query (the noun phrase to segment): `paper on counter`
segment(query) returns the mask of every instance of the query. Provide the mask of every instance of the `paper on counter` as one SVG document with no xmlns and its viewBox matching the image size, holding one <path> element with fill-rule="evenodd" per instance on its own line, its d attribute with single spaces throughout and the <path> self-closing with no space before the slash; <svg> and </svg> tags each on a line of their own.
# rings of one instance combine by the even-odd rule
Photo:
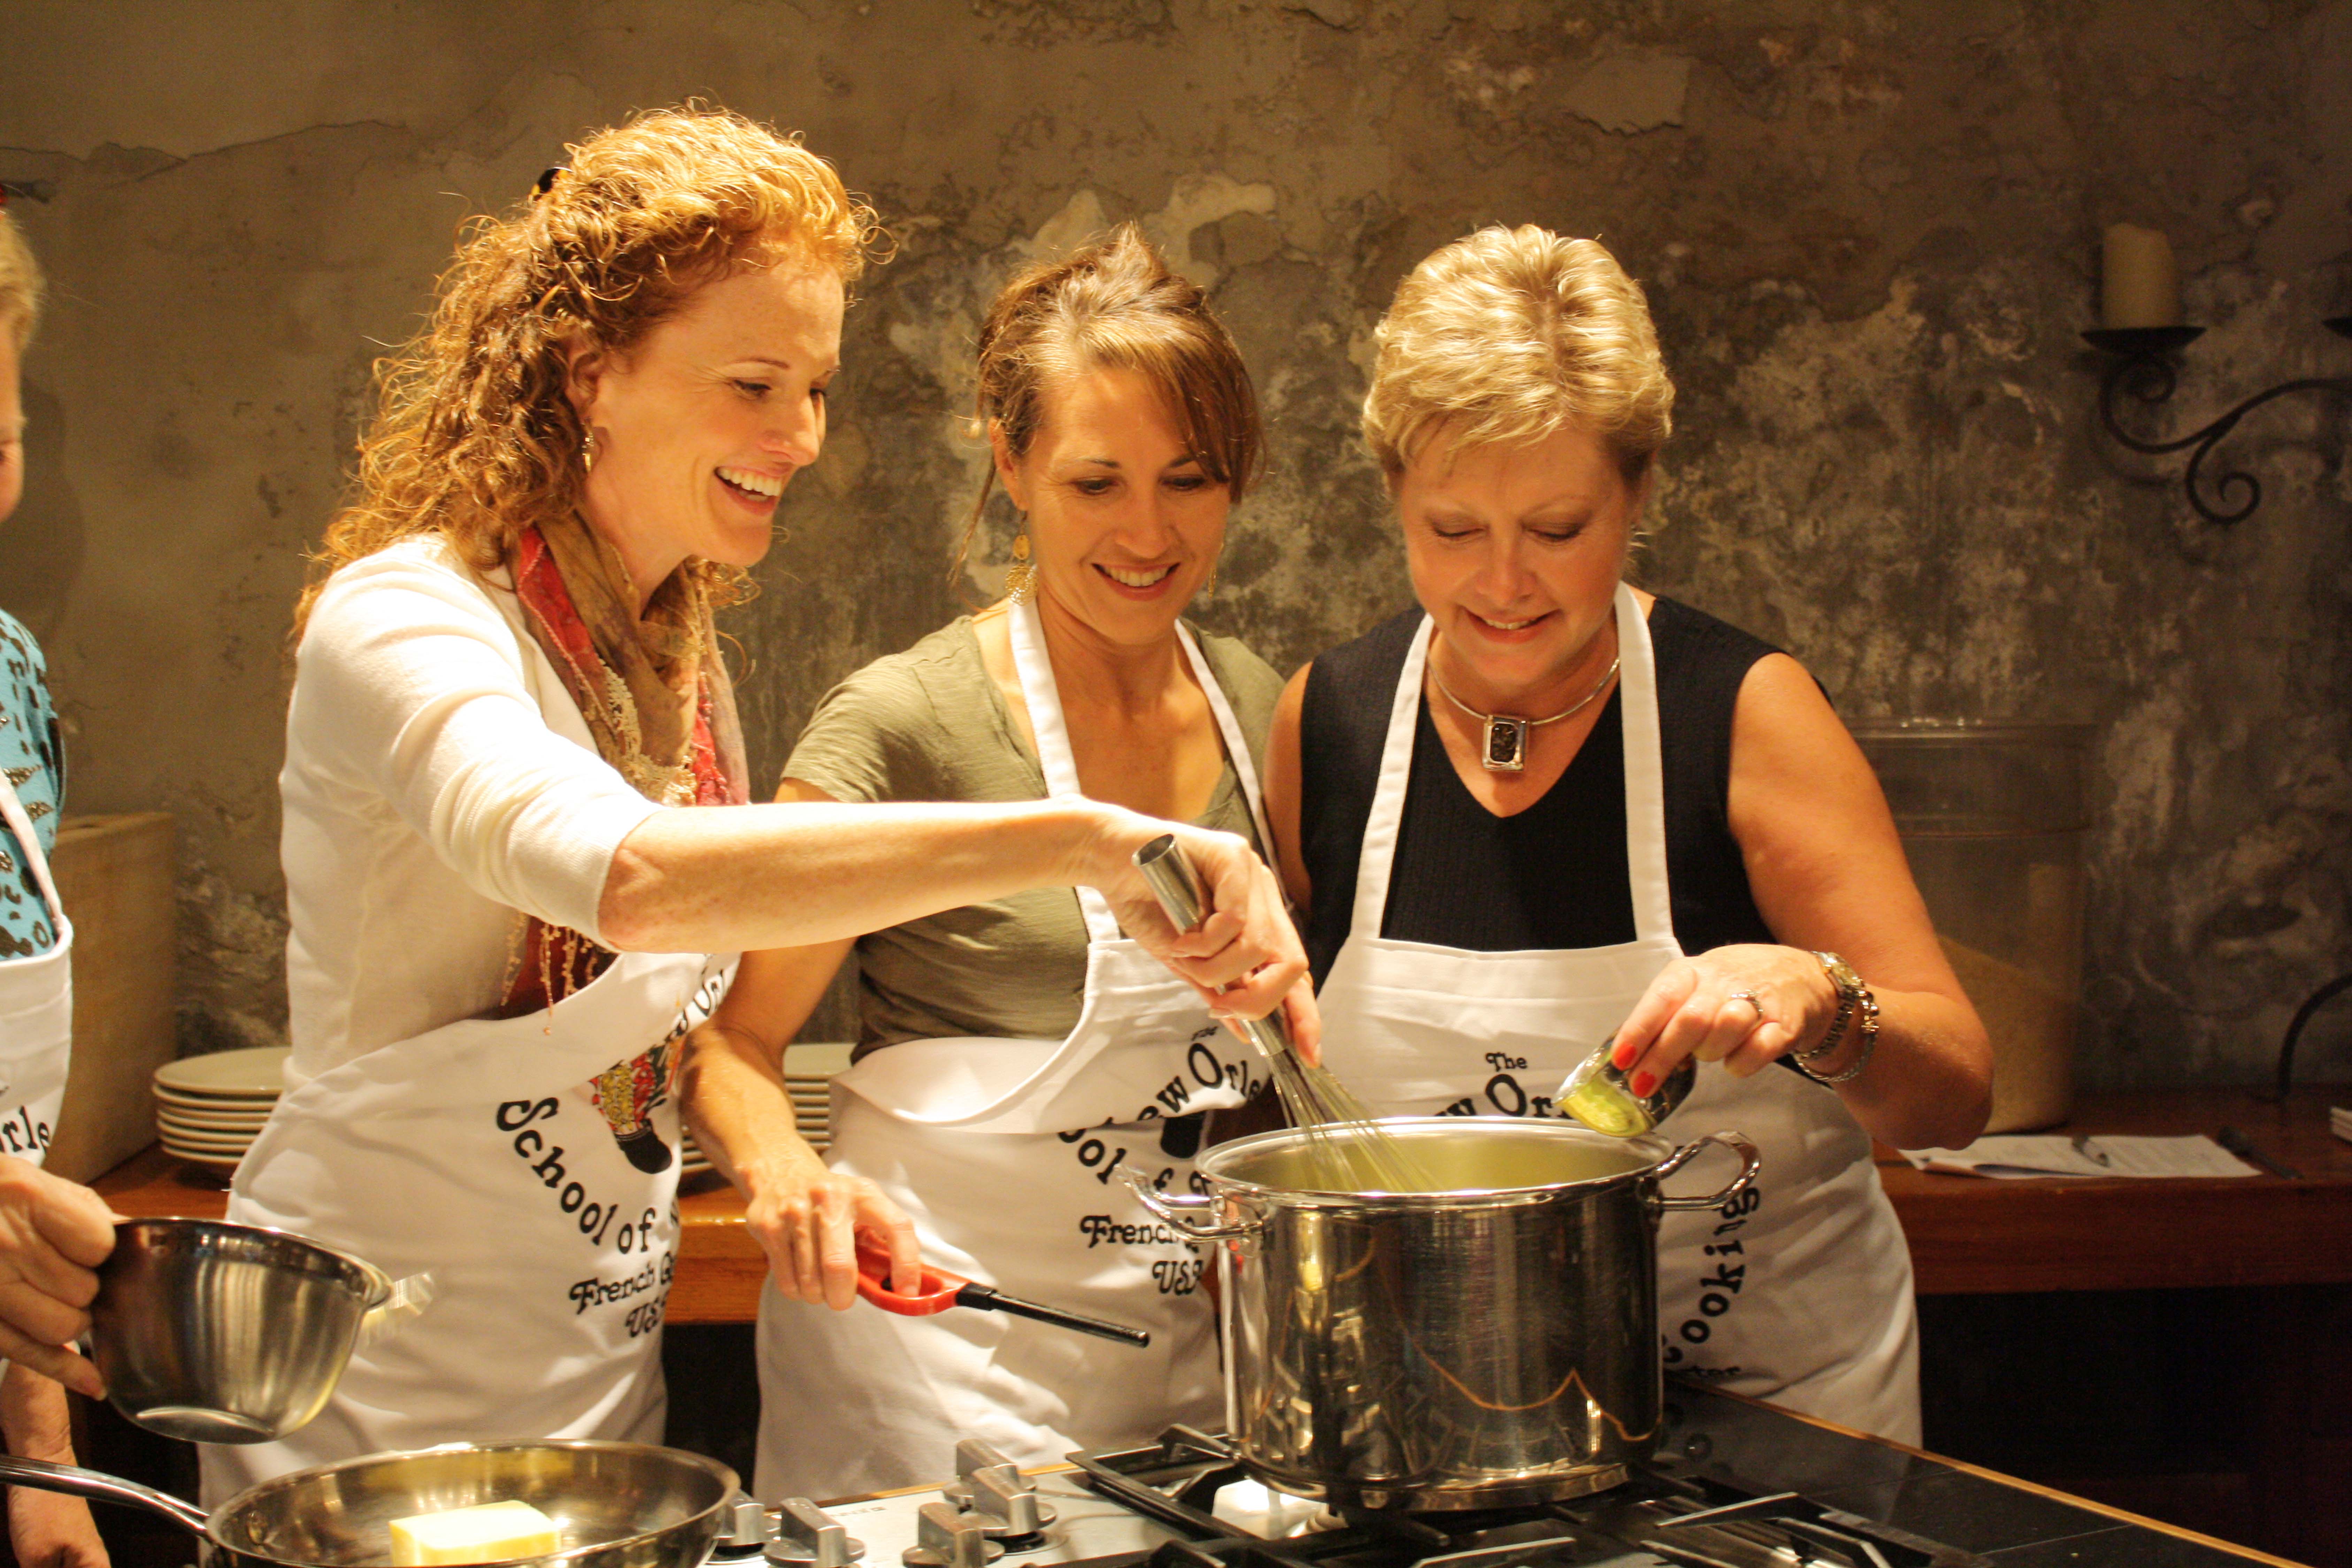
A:
<svg viewBox="0 0 2352 1568">
<path fill-rule="evenodd" d="M 2063 1135 L 1997 1135 L 1981 1138 L 1960 1150 L 1932 1149 L 1903 1152 L 1905 1158 L 1917 1168 L 1939 1173 L 2005 1179 L 2035 1179 L 2057 1177 L 2204 1178 L 2252 1176 L 2259 1173 L 2203 1135 L 2167 1137 L 2112 1134 L 2077 1139 Z"/>
</svg>

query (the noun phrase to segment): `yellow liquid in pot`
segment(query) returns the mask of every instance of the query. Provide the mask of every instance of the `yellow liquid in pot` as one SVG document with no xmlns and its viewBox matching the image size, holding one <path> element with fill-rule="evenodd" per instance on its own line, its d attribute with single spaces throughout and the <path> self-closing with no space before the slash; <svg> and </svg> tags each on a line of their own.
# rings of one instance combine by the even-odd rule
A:
<svg viewBox="0 0 2352 1568">
<path fill-rule="evenodd" d="M 1387 1133 L 1400 1144 L 1414 1180 L 1408 1185 L 1380 1190 L 1433 1194 L 1546 1187 L 1611 1178 L 1643 1169 L 1654 1163 L 1655 1154 L 1612 1140 L 1606 1143 L 1556 1122 L 1532 1125 L 1486 1119 L 1464 1119 L 1442 1131 L 1401 1130 Z M 1285 1191 L 1349 1194 L 1367 1191 L 1358 1177 L 1361 1164 L 1344 1149 L 1327 1147 L 1349 1137 L 1343 1132 L 1328 1139 L 1301 1139 L 1223 1161 L 1213 1154 L 1203 1167 L 1213 1175 Z"/>
</svg>

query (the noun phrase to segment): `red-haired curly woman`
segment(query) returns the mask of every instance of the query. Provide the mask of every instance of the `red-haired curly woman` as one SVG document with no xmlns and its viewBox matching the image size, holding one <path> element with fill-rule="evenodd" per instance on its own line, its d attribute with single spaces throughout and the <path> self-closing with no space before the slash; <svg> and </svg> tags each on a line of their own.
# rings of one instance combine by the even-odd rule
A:
<svg viewBox="0 0 2352 1568">
<path fill-rule="evenodd" d="M 324 578 L 303 601 L 283 784 L 292 1049 L 287 1094 L 236 1178 L 232 1217 L 308 1233 L 400 1275 L 430 1270 L 436 1298 L 424 1314 L 354 1358 L 326 1413 L 283 1441 L 206 1450 L 208 1494 L 303 1465 L 455 1439 L 659 1436 L 664 1411 L 657 1333 L 677 1239 L 677 1044 L 727 991 L 740 950 L 822 942 L 1036 886 L 1098 887 L 1139 939 L 1229 1011 L 1271 1010 L 1305 967 L 1272 879 L 1241 840 L 1077 799 L 989 806 L 748 804 L 740 740 L 710 623 L 770 544 L 778 497 L 820 451 L 845 299 L 877 229 L 823 161 L 762 127 L 725 112 L 673 110 L 590 138 L 511 216 L 482 223 L 460 250 L 426 331 L 386 369 L 353 500 L 328 531 Z M 1181 938 L 1159 915 L 1129 858 L 1167 830 L 1202 860 L 1219 913 Z M 909 1286 L 919 1263 L 910 1229 L 879 1212 L 860 1219 Z"/>
</svg>

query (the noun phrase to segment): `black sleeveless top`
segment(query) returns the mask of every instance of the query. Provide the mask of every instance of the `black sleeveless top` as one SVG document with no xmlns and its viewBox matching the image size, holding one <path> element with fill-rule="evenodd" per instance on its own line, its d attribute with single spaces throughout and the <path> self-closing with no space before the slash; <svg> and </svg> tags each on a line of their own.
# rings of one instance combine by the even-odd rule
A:
<svg viewBox="0 0 2352 1568">
<path fill-rule="evenodd" d="M 1627 859 L 1622 707 L 1613 691 L 1591 732 L 1561 777 L 1536 805 L 1509 817 L 1495 817 L 1462 785 L 1433 722 L 1426 700 L 1421 703 L 1382 935 L 1475 952 L 1577 949 L 1631 942 L 1635 936 Z M 1668 876 L 1675 932 L 1685 952 L 1775 939 L 1755 905 L 1727 810 L 1734 707 L 1748 669 L 1777 649 L 1727 624 L 1661 595 L 1647 619 L 1656 662 Z M 1423 613 L 1418 605 L 1313 661 L 1301 711 L 1301 852 L 1313 890 L 1305 940 L 1318 985 L 1326 977 L 1351 927 L 1360 856 L 1398 680 Z"/>
</svg>

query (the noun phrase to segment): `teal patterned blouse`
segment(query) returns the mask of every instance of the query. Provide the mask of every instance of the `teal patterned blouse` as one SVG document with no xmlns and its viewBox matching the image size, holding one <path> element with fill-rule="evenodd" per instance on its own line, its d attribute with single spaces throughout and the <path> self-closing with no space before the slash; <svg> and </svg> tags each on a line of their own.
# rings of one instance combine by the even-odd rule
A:
<svg viewBox="0 0 2352 1568">
<path fill-rule="evenodd" d="M 65 783 L 64 755 L 46 683 L 46 663 L 37 643 L 17 620 L 0 611 L 0 764 L 23 803 L 46 855 L 54 844 Z M 15 833 L 0 821 L 0 959 L 26 957 L 49 950 L 58 940 L 47 907 Z"/>
</svg>

